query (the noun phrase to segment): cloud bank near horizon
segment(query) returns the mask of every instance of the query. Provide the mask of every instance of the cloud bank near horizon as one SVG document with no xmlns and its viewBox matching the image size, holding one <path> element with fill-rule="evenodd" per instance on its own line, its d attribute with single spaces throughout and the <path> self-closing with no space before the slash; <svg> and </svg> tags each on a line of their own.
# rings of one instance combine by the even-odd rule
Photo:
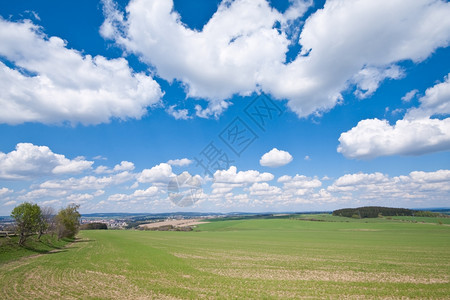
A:
<svg viewBox="0 0 450 300">
<path fill-rule="evenodd" d="M 271 173 L 254 170 L 238 170 L 236 166 L 232 166 L 228 169 L 216 171 L 213 178 L 194 175 L 202 182 L 203 190 L 201 197 L 190 209 L 204 211 L 230 211 L 244 209 L 252 211 L 262 211 L 270 209 L 284 210 L 289 209 L 302 210 L 348 206 L 378 205 L 414 207 L 426 207 L 431 203 L 445 207 L 450 189 L 450 170 L 443 169 L 432 172 L 413 171 L 408 174 L 393 177 L 379 172 L 345 174 L 333 180 L 326 178 L 310 177 L 300 174 L 275 176 Z M 73 159 L 55 153 L 45 146 L 36 146 L 32 144 L 18 144 L 15 150 L 8 153 L 0 153 L 0 162 L 3 180 L 13 180 L 25 184 L 25 188 L 17 190 L 6 187 L 0 187 L 0 212 L 9 211 L 15 205 L 24 201 L 30 201 L 49 206 L 59 206 L 71 203 L 81 204 L 84 212 L 132 210 L 136 211 L 169 211 L 178 207 L 170 200 L 167 190 L 169 180 L 176 176 L 169 164 L 163 163 L 141 170 L 135 170 L 133 162 L 123 161 L 110 168 L 103 169 L 103 172 L 96 172 L 98 168 L 93 168 L 93 162 L 80 157 Z M 22 176 L 16 167 L 18 163 L 28 176 Z"/>
</svg>

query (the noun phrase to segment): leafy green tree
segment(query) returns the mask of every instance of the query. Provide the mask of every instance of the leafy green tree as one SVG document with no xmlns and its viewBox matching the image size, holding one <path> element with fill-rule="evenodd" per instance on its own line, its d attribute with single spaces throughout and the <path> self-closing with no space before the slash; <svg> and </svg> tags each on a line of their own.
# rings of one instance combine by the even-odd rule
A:
<svg viewBox="0 0 450 300">
<path fill-rule="evenodd" d="M 39 229 L 39 225 L 42 215 L 40 207 L 36 204 L 33 204 L 26 202 L 19 205 L 12 210 L 11 217 L 15 218 L 16 224 L 16 230 L 19 236 L 19 245 L 23 245 L 29 235 L 36 233 Z"/>
<path fill-rule="evenodd" d="M 61 209 L 57 215 L 56 218 L 58 237 L 60 239 L 65 237 L 74 238 L 77 233 L 78 233 L 80 225 L 80 220 L 81 216 L 78 210 L 80 206 L 73 204 L 69 204 L 66 209 Z"/>
</svg>

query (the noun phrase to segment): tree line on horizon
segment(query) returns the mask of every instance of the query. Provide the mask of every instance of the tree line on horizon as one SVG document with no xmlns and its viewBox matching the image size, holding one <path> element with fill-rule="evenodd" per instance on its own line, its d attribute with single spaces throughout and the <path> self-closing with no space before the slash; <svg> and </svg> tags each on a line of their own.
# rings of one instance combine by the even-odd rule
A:
<svg viewBox="0 0 450 300">
<path fill-rule="evenodd" d="M 332 216 L 338 216 L 354 218 L 375 218 L 383 216 L 404 216 L 427 217 L 439 217 L 443 216 L 442 214 L 428 211 L 423 211 L 401 208 L 397 208 L 374 206 L 365 206 L 367 207 L 349 208 L 339 209 L 332 212 Z"/>
<path fill-rule="evenodd" d="M 108 229 L 107 224 L 100 222 L 92 222 L 94 223 L 89 223 L 83 224 L 80 226 L 80 230 L 106 230 Z"/>
<path fill-rule="evenodd" d="M 11 216 L 15 221 L 15 231 L 19 237 L 18 245 L 23 246 L 27 238 L 36 234 L 39 241 L 43 234 L 51 233 L 53 235 L 57 235 L 58 239 L 67 238 L 73 238 L 79 232 L 81 215 L 78 211 L 80 205 L 70 204 L 65 208 L 60 209 L 58 213 L 51 207 L 40 207 L 39 205 L 27 202 L 25 202 L 12 209 Z"/>
</svg>

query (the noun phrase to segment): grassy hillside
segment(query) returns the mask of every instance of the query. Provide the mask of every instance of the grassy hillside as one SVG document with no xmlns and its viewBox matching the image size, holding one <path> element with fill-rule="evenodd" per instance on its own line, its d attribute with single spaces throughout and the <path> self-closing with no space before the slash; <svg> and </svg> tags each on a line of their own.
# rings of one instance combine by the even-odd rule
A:
<svg viewBox="0 0 450 300">
<path fill-rule="evenodd" d="M 29 256 L 35 254 L 41 254 L 46 253 L 50 251 L 57 250 L 62 248 L 68 243 L 73 240 L 66 239 L 58 240 L 55 236 L 47 235 L 43 235 L 39 242 L 35 236 L 31 237 L 27 239 L 23 248 L 18 245 L 18 237 L 5 238 L 5 237 L 0 238 L 0 265 L 5 262 L 23 257 Z"/>
<path fill-rule="evenodd" d="M 363 222 L 313 222 L 290 219 L 257 219 L 215 222 L 200 225 L 197 232 L 117 231 L 83 231 L 80 235 L 81 240 L 72 244 L 67 251 L 9 262 L 0 266 L 0 299 L 38 298 L 159 298 L 209 298 L 298 298 L 302 297 L 325 298 L 373 298 L 377 297 L 446 298 L 450 293 L 450 226 L 392 221 L 367 223 Z"/>
</svg>

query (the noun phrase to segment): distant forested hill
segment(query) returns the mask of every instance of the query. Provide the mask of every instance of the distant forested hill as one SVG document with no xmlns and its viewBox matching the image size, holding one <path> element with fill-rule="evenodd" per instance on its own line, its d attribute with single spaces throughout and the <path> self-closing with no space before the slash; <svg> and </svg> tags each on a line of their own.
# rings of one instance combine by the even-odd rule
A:
<svg viewBox="0 0 450 300">
<path fill-rule="evenodd" d="M 421 211 L 402 208 L 396 208 L 373 206 L 366 206 L 368 207 L 350 208 L 346 208 L 333 211 L 334 216 L 350 217 L 359 218 L 376 218 L 380 216 L 405 216 L 428 217 L 442 217 L 442 214 L 428 211 Z"/>
</svg>

